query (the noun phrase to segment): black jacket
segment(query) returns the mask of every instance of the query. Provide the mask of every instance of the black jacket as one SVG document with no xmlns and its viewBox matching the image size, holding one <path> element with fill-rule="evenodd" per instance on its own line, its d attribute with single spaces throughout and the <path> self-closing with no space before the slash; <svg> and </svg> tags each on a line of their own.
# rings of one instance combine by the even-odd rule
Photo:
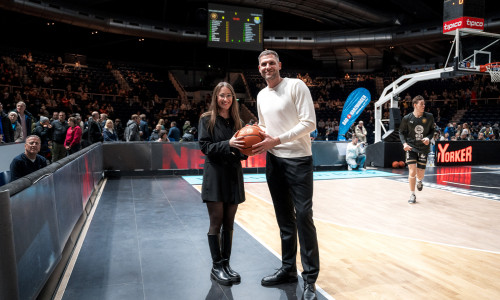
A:
<svg viewBox="0 0 500 300">
<path fill-rule="evenodd" d="M 231 119 L 226 120 L 218 115 L 213 133 L 208 130 L 208 122 L 211 116 L 206 116 L 201 119 L 199 123 L 199 143 L 201 151 L 206 155 L 204 167 L 202 190 L 202 201 L 216 201 L 237 204 L 244 202 L 245 198 L 241 160 L 248 158 L 244 155 L 238 150 L 229 146 L 229 141 L 236 131 L 234 123 Z"/>
<path fill-rule="evenodd" d="M 14 137 L 14 131 L 12 127 L 12 124 L 7 114 L 6 115 L 3 111 L 1 112 L 0 113 L 0 117 L 2 125 L 2 129 L 5 140 L 6 143 L 10 143 L 15 142 Z"/>
<path fill-rule="evenodd" d="M 89 119 L 88 126 L 88 140 L 90 144 L 92 144 L 103 141 L 103 137 L 100 125 L 95 121 L 93 119 Z"/>
<path fill-rule="evenodd" d="M 51 129 L 40 124 L 40 122 L 37 122 L 35 128 L 32 133 L 35 135 L 39 136 L 41 141 L 41 148 L 40 153 L 43 154 L 50 152 L 49 148 L 48 143 L 51 137 Z"/>
<path fill-rule="evenodd" d="M 51 122 L 52 128 L 52 141 L 53 141 L 59 144 L 64 144 L 66 136 L 67 131 L 69 127 L 67 121 L 62 122 L 62 124 L 59 120 L 55 120 Z"/>
</svg>

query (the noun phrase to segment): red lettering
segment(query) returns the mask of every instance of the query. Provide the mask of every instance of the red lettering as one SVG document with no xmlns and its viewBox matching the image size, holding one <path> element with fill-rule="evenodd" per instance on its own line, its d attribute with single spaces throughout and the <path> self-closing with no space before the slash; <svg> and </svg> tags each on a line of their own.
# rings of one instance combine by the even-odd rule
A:
<svg viewBox="0 0 500 300">
<path fill-rule="evenodd" d="M 443 147 L 441 144 L 438 144 L 438 151 L 439 149 L 438 158 L 438 162 L 445 162 L 445 157 L 444 155 L 449 146 L 449 143 L 446 144 L 445 143 Z M 441 161 L 440 159 L 441 157 Z"/>
<path fill-rule="evenodd" d="M 437 162 L 441 163 L 464 162 L 472 162 L 472 146 L 469 146 L 465 148 L 457 150 L 447 152 L 448 149 L 450 144 L 446 143 L 447 144 L 438 144 L 438 147 Z"/>
<path fill-rule="evenodd" d="M 205 156 L 204 155 L 200 150 L 194 149 L 189 149 L 189 154 L 190 168 L 193 169 L 201 169 L 203 168 L 204 160 Z"/>
<path fill-rule="evenodd" d="M 472 146 L 470 146 L 465 149 L 466 151 L 466 155 L 465 160 L 468 162 L 472 162 Z"/>
</svg>

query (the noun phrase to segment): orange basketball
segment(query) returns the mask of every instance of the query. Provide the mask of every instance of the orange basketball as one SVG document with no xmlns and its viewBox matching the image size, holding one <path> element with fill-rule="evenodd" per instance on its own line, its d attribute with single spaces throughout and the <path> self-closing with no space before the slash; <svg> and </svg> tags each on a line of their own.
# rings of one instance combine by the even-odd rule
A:
<svg viewBox="0 0 500 300">
<path fill-rule="evenodd" d="M 399 166 L 399 162 L 397 161 L 393 161 L 392 166 L 394 168 L 398 168 Z"/>
<path fill-rule="evenodd" d="M 257 143 L 261 142 L 263 139 L 262 135 L 260 133 L 260 129 L 258 126 L 252 125 L 247 125 L 239 130 L 236 134 L 236 137 L 243 137 L 244 139 L 245 144 L 241 152 L 246 155 L 249 156 L 255 155 L 252 152 L 252 146 Z"/>
<path fill-rule="evenodd" d="M 403 161 L 399 161 L 399 166 L 400 168 L 404 168 L 405 166 L 405 162 Z"/>
</svg>

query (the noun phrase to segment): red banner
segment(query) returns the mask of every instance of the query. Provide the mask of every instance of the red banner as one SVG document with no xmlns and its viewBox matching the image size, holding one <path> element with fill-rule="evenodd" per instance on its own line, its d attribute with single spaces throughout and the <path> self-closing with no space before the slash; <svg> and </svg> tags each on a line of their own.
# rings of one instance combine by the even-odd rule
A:
<svg viewBox="0 0 500 300">
<path fill-rule="evenodd" d="M 461 17 L 456 19 L 448 21 L 443 23 L 443 33 L 447 33 L 452 32 L 458 29 L 469 28 L 467 29 L 472 29 L 480 31 L 484 31 L 484 19 L 480 18 L 466 17 Z"/>
</svg>

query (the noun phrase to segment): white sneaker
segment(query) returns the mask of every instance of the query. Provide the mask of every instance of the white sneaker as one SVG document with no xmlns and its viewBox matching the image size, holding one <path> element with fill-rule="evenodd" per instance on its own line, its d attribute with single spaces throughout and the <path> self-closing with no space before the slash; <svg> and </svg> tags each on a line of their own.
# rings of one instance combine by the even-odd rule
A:
<svg viewBox="0 0 500 300">
<path fill-rule="evenodd" d="M 351 171 L 352 171 L 352 167 L 348 165 L 348 170 Z"/>
<path fill-rule="evenodd" d="M 359 168 L 360 171 L 366 171 L 366 169 L 364 168 Z"/>
</svg>

